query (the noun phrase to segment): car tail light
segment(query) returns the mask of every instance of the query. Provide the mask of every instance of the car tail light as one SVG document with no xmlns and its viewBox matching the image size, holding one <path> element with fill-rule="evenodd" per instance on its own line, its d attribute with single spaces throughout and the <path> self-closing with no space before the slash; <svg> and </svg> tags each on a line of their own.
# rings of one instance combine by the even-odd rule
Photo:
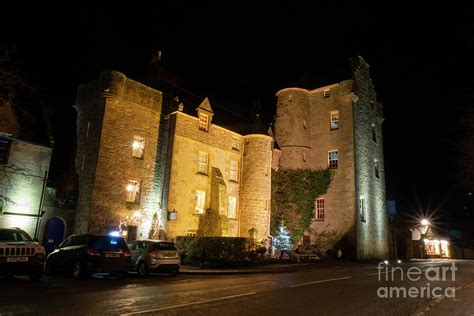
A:
<svg viewBox="0 0 474 316">
<path fill-rule="evenodd" d="M 127 249 L 127 250 L 124 251 L 123 254 L 124 257 L 128 257 L 131 256 L 131 251 Z"/>
<path fill-rule="evenodd" d="M 158 249 L 152 246 L 151 245 L 148 249 L 149 254 L 156 254 L 158 253 Z"/>
<path fill-rule="evenodd" d="M 87 251 L 87 255 L 92 256 L 99 256 L 101 255 L 99 251 L 95 249 L 91 248 L 90 247 Z"/>
</svg>

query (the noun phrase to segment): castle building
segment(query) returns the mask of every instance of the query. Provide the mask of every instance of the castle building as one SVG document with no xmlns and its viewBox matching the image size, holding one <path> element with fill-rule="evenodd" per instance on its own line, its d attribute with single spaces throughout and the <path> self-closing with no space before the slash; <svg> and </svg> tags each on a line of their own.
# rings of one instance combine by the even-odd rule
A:
<svg viewBox="0 0 474 316">
<path fill-rule="evenodd" d="M 213 123 L 214 112 L 207 97 L 191 114 L 184 111 L 184 105 L 177 100 L 173 106 L 163 106 L 163 93 L 150 87 L 127 78 L 123 73 L 105 70 L 97 80 L 80 86 L 75 107 L 77 111 L 77 143 L 76 166 L 79 176 L 79 191 L 78 208 L 75 224 L 75 232 L 107 233 L 118 229 L 130 240 L 137 238 L 163 238 L 172 239 L 178 236 L 189 235 L 253 237 L 264 240 L 269 234 L 272 154 L 273 138 L 262 134 L 241 135 Z"/>
<path fill-rule="evenodd" d="M 315 201 L 315 216 L 310 228 L 301 241 L 306 244 L 317 244 L 323 249 L 337 248 L 341 242 L 348 243 L 350 249 L 356 250 L 355 256 L 360 259 L 385 258 L 388 254 L 387 223 L 385 209 L 385 189 L 382 126 L 383 116 L 382 104 L 378 103 L 376 93 L 369 74 L 369 66 L 360 56 L 352 61 L 353 79 L 312 90 L 297 88 L 286 88 L 277 92 L 277 110 L 275 120 L 275 139 L 281 151 L 275 156 L 280 160 L 272 162 L 275 167 L 285 169 L 320 169 L 331 168 L 333 172 L 333 180 L 326 194 Z"/>
</svg>

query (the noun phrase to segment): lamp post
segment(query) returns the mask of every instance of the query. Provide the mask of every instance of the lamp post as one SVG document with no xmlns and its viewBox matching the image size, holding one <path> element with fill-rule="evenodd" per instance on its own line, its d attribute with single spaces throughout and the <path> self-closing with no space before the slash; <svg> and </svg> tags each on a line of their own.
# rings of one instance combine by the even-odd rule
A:
<svg viewBox="0 0 474 316">
<path fill-rule="evenodd" d="M 426 252 L 425 238 L 429 228 L 430 224 L 429 220 L 428 220 L 424 218 L 420 222 L 421 226 L 418 226 L 418 229 L 420 233 L 421 246 L 422 246 L 420 250 L 421 250 L 421 256 L 423 260 L 424 255 Z"/>
</svg>

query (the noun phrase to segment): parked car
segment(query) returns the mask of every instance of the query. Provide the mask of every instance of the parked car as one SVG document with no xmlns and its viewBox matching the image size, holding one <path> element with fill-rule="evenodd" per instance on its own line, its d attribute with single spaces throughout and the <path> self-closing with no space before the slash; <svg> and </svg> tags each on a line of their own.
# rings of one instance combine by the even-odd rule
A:
<svg viewBox="0 0 474 316">
<path fill-rule="evenodd" d="M 136 241 L 129 243 L 129 247 L 132 252 L 132 270 L 137 271 L 138 275 L 142 277 L 146 275 L 150 272 L 167 272 L 173 274 L 177 274 L 179 271 L 181 262 L 179 252 L 174 243 L 173 242 L 158 240 L 136 240 Z"/>
<path fill-rule="evenodd" d="M 19 228 L 0 228 L 0 275 L 28 275 L 30 280 L 36 281 L 40 279 L 42 275 L 45 252 L 44 247 L 34 240 L 23 230 Z"/>
<path fill-rule="evenodd" d="M 45 273 L 49 275 L 60 274 L 70 275 L 75 278 L 85 278 L 91 276 L 91 274 L 99 272 L 106 272 L 124 276 L 128 275 L 131 265 L 131 252 L 126 242 L 122 237 L 118 237 L 107 235 L 100 235 L 82 234 L 80 235 L 73 235 L 62 242 L 60 246 L 47 256 L 45 267 Z"/>
</svg>

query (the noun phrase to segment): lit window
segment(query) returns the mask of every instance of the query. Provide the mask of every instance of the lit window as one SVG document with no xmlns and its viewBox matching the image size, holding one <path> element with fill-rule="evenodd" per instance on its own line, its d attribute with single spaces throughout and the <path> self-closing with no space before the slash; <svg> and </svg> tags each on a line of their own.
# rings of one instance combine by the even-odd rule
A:
<svg viewBox="0 0 474 316">
<path fill-rule="evenodd" d="M 206 192 L 202 191 L 196 190 L 196 197 L 195 212 L 201 214 L 205 213 L 204 212 L 205 200 L 206 196 Z"/>
<path fill-rule="evenodd" d="M 328 98 L 330 95 L 330 89 L 325 89 L 323 92 L 323 96 L 324 98 Z"/>
<path fill-rule="evenodd" d="M 208 153 L 199 151 L 198 169 L 198 173 L 201 174 L 207 175 L 208 173 Z"/>
<path fill-rule="evenodd" d="M 339 129 L 339 112 L 337 111 L 335 111 L 330 113 L 331 125 L 330 125 L 331 130 Z"/>
<path fill-rule="evenodd" d="M 379 177 L 379 164 L 378 160 L 374 160 L 375 171 L 375 175 L 378 179 Z"/>
<path fill-rule="evenodd" d="M 366 210 L 365 199 L 364 197 L 360 197 L 359 202 L 359 206 L 360 218 L 362 222 L 366 222 Z"/>
<path fill-rule="evenodd" d="M 134 180 L 129 180 L 126 188 L 127 192 L 127 202 L 136 203 L 134 204 L 139 204 L 140 194 L 140 186 L 138 181 Z"/>
<path fill-rule="evenodd" d="M 230 165 L 230 180 L 233 181 L 238 181 L 238 165 L 237 161 L 231 160 Z"/>
<path fill-rule="evenodd" d="M 372 124 L 372 137 L 374 142 L 377 142 L 376 132 L 375 125 L 376 124 Z"/>
<path fill-rule="evenodd" d="M 338 151 L 336 150 L 337 151 L 332 151 L 328 152 L 329 164 L 329 168 L 337 169 L 338 167 Z"/>
<path fill-rule="evenodd" d="M 138 158 L 143 159 L 144 155 L 145 143 L 145 139 L 137 136 L 135 136 L 133 141 L 132 146 L 133 151 L 132 152 L 132 156 Z"/>
<path fill-rule="evenodd" d="M 306 122 L 307 121 L 303 120 L 303 128 L 306 129 Z"/>
<path fill-rule="evenodd" d="M 204 131 L 208 131 L 209 116 L 207 114 L 201 113 L 199 115 L 199 129 Z"/>
<path fill-rule="evenodd" d="M 318 198 L 315 203 L 316 209 L 316 220 L 324 220 L 324 212 L 325 208 L 324 203 L 324 198 Z"/>
<path fill-rule="evenodd" d="M 239 150 L 239 139 L 236 137 L 232 137 L 232 149 L 235 150 Z"/>
<path fill-rule="evenodd" d="M 229 196 L 228 199 L 228 217 L 231 218 L 236 218 L 236 208 L 237 200 L 235 196 Z"/>
<path fill-rule="evenodd" d="M 304 152 L 303 155 L 303 161 L 306 162 L 306 156 Z"/>
</svg>

